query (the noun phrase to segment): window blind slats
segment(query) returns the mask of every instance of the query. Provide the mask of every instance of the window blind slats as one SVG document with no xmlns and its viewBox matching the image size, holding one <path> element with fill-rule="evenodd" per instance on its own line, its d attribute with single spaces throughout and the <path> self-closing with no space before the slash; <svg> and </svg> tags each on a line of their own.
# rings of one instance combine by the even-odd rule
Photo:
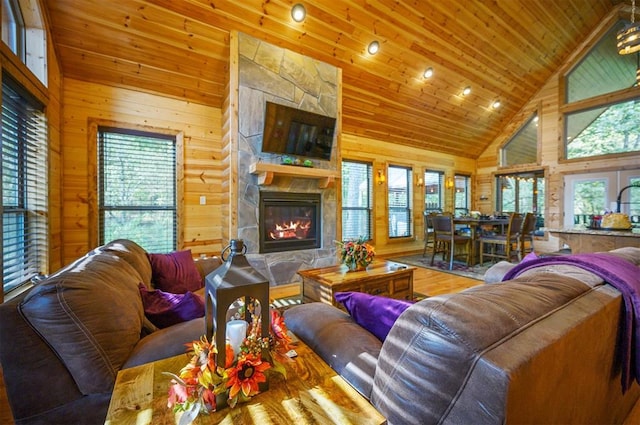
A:
<svg viewBox="0 0 640 425">
<path fill-rule="evenodd" d="M 427 170 L 424 174 L 425 207 L 425 211 L 443 211 L 444 205 L 444 173 L 440 171 L 431 171 Z"/>
<path fill-rule="evenodd" d="M 343 161 L 342 164 L 342 240 L 361 238 L 372 239 L 372 164 L 363 162 Z"/>
<path fill-rule="evenodd" d="M 99 199 L 101 244 L 117 238 L 126 238 L 134 240 L 150 252 L 167 252 L 175 249 L 176 243 L 177 214 L 176 199 L 176 150 L 175 139 L 153 134 L 136 132 L 126 133 L 118 129 L 100 128 L 98 144 L 99 160 Z"/>
<path fill-rule="evenodd" d="M 411 168 L 395 166 L 388 166 L 388 215 L 389 219 L 388 224 L 388 234 L 390 238 L 411 236 L 412 229 L 411 214 Z"/>
<path fill-rule="evenodd" d="M 3 242 L 2 247 L 3 277 L 3 289 L 5 293 L 29 281 L 33 276 L 46 271 L 48 201 L 46 124 L 41 105 L 21 95 L 22 89 L 7 76 L 3 74 L 2 89 L 2 159 L 0 166 L 2 170 L 2 220 Z"/>
</svg>

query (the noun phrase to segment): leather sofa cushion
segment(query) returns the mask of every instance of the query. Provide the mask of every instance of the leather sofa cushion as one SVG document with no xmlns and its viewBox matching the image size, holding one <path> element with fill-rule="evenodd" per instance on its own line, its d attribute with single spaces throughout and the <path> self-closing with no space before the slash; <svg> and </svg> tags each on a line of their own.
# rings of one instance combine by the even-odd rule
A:
<svg viewBox="0 0 640 425">
<path fill-rule="evenodd" d="M 110 242 L 96 249 L 94 252 L 101 252 L 115 255 L 121 258 L 131 265 L 138 273 L 140 275 L 141 281 L 145 286 L 149 287 L 151 281 L 152 273 L 151 265 L 147 256 L 147 252 L 139 245 L 131 240 L 123 239 L 119 239 Z"/>
<path fill-rule="evenodd" d="M 20 310 L 23 316 L 56 353 L 69 371 L 82 394 L 110 392 L 114 385 L 117 372 L 128 358 L 133 348 L 140 339 L 144 314 L 138 287 L 141 277 L 133 267 L 119 256 L 92 252 L 43 281 L 30 292 L 21 303 Z"/>
<path fill-rule="evenodd" d="M 377 360 L 382 344 L 378 338 L 360 326 L 345 312 L 325 303 L 316 302 L 298 305 L 284 311 L 284 317 L 287 328 L 303 341 L 333 369 L 344 378 L 359 392 L 368 399 L 370 397 Z"/>
<path fill-rule="evenodd" d="M 440 423 L 457 400 L 458 396 L 467 390 L 469 377 L 487 349 L 503 343 L 574 300 L 590 290 L 588 285 L 569 277 L 560 279 L 557 274 L 538 274 L 533 278 L 520 278 L 503 284 L 481 285 L 459 293 L 429 298 L 414 304 L 399 317 L 384 343 L 378 361 L 371 398 L 372 403 L 387 419 L 389 423 L 403 423 L 404 418 L 411 417 L 418 423 Z M 491 415 L 486 409 L 491 405 L 490 386 L 486 388 L 482 406 L 474 405 L 479 411 L 470 413 L 478 415 Z M 421 400 L 421 403 L 407 403 L 406 400 Z M 500 419 L 487 421 L 499 423 Z M 486 423 L 479 419 L 477 423 Z"/>
<path fill-rule="evenodd" d="M 177 324 L 170 327 L 161 329 L 141 339 L 134 348 L 129 358 L 122 367 L 123 369 L 186 353 L 187 349 L 185 344 L 198 340 L 206 334 L 205 317 L 195 319 Z M 189 358 L 185 356 L 185 366 Z"/>
</svg>

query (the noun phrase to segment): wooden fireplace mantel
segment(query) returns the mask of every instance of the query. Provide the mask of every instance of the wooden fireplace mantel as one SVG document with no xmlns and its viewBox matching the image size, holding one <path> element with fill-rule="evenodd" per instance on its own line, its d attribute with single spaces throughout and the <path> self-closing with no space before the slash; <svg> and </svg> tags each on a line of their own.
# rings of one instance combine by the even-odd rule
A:
<svg viewBox="0 0 640 425">
<path fill-rule="evenodd" d="M 318 180 L 318 186 L 321 188 L 330 188 L 335 186 L 335 179 L 339 177 L 338 171 L 334 170 L 300 166 L 274 164 L 262 162 L 257 162 L 250 165 L 250 173 L 258 175 L 258 185 L 271 185 L 275 176 L 283 176 L 301 178 L 314 179 Z"/>
</svg>

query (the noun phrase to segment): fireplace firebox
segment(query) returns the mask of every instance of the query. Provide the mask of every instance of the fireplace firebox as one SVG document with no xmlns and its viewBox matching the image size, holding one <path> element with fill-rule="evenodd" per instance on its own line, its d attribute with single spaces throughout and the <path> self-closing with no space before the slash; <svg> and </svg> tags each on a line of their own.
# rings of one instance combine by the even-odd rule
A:
<svg viewBox="0 0 640 425">
<path fill-rule="evenodd" d="M 260 253 L 276 252 L 307 249 L 316 249 L 321 247 L 321 195 L 317 193 L 306 193 L 272 192 L 264 191 L 260 193 L 259 216 L 259 231 Z"/>
</svg>

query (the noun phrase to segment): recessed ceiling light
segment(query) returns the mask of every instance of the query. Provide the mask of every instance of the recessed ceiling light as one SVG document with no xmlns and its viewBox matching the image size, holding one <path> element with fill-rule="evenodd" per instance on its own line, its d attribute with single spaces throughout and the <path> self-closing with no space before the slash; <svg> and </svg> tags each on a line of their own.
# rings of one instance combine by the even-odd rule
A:
<svg viewBox="0 0 640 425">
<path fill-rule="evenodd" d="M 369 44 L 367 49 L 369 53 L 369 54 L 374 55 L 379 51 L 379 42 L 374 40 Z"/>
<path fill-rule="evenodd" d="M 471 88 L 472 87 L 468 86 L 463 89 L 462 94 L 464 96 L 466 96 L 471 93 Z"/>
<path fill-rule="evenodd" d="M 305 19 L 306 15 L 306 10 L 304 6 L 300 3 L 298 3 L 293 6 L 291 10 L 291 15 L 294 20 L 294 21 L 299 22 L 303 21 Z"/>
<path fill-rule="evenodd" d="M 502 103 L 498 100 L 495 100 L 492 104 L 492 108 L 495 109 L 496 109 L 500 108 L 501 104 Z"/>
<path fill-rule="evenodd" d="M 425 70 L 423 75 L 425 79 L 431 78 L 433 76 L 434 72 L 433 68 L 431 67 L 430 67 Z"/>
</svg>

